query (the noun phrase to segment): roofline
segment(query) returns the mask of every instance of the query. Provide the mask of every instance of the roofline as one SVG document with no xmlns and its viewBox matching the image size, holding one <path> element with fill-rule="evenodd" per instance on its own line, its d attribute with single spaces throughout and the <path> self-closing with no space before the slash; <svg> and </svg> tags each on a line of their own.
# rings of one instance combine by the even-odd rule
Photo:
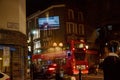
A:
<svg viewBox="0 0 120 80">
<path fill-rule="evenodd" d="M 41 14 L 51 9 L 58 7 L 65 7 L 65 4 L 61 4 L 57 5 L 53 5 L 49 7 L 42 11 L 39 10 L 36 12 L 27 17 L 27 20 L 34 19 L 32 18 L 36 17 Z"/>
</svg>

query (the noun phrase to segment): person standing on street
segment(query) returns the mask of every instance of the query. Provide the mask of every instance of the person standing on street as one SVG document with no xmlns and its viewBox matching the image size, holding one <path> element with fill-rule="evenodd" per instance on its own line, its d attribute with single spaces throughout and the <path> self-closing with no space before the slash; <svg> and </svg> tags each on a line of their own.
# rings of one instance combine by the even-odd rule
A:
<svg viewBox="0 0 120 80">
<path fill-rule="evenodd" d="M 120 57 L 118 56 L 118 52 L 119 48 L 118 50 L 119 45 L 120 44 L 114 41 L 110 41 L 110 43 L 108 43 L 108 50 L 109 52 L 107 56 L 104 60 L 102 65 L 104 77 L 104 80 L 120 80 L 120 74 L 119 76 L 120 70 Z"/>
</svg>

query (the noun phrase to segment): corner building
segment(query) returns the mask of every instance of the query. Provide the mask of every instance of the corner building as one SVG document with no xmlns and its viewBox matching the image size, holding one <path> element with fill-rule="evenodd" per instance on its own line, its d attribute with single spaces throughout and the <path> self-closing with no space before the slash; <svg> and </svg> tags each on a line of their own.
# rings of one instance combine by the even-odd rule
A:
<svg viewBox="0 0 120 80">
<path fill-rule="evenodd" d="M 9 75 L 10 76 L 10 80 L 26 80 L 26 55 L 27 51 L 26 36 L 26 19 L 25 0 L 1 0 L 0 3 L 0 11 L 1 9 L 0 16 L 0 71 L 5 73 Z"/>
<path fill-rule="evenodd" d="M 27 28 L 28 42 L 29 52 L 33 51 L 32 55 L 34 59 L 33 61 L 38 62 L 40 59 L 40 55 L 38 54 L 44 54 L 46 53 L 52 55 L 51 53 L 59 54 L 59 53 L 61 49 L 64 50 L 67 48 L 67 42 L 71 40 L 83 40 L 87 39 L 85 37 L 84 27 L 85 29 L 83 15 L 82 11 L 78 8 L 77 7 L 65 4 L 55 4 L 57 5 L 52 5 L 44 10 L 43 11 L 39 11 L 33 14 L 28 17 L 27 18 Z M 49 23 L 50 25 L 42 23 L 44 20 L 48 20 L 46 19 L 50 19 Z M 53 19 L 50 18 L 54 18 L 57 17 L 56 21 L 55 22 L 57 23 L 51 23 Z M 61 43 L 64 45 L 59 45 Z M 44 25 L 44 28 L 41 26 Z M 33 45 L 30 44 L 33 43 Z M 32 33 L 32 37 L 31 35 Z M 58 51 L 55 51 L 56 50 Z"/>
</svg>

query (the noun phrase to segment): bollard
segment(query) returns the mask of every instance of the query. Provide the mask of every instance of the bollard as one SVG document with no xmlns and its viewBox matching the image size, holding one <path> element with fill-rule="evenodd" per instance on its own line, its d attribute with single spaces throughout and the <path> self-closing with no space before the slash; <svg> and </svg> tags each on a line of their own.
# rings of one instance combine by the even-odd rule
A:
<svg viewBox="0 0 120 80">
<path fill-rule="evenodd" d="M 72 75 L 71 80 L 75 80 L 77 79 L 73 76 Z"/>
<path fill-rule="evenodd" d="M 80 70 L 79 68 L 79 80 L 82 80 L 81 68 Z"/>
</svg>

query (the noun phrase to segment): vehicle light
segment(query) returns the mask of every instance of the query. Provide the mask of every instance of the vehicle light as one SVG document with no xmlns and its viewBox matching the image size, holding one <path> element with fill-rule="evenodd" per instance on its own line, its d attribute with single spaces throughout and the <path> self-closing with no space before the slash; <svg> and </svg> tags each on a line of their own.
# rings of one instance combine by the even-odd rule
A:
<svg viewBox="0 0 120 80">
<path fill-rule="evenodd" d="M 88 68 L 88 65 L 85 67 Z"/>
<path fill-rule="evenodd" d="M 57 66 L 57 64 L 53 64 L 53 66 Z"/>
<path fill-rule="evenodd" d="M 81 73 L 84 74 L 88 74 L 88 70 L 82 70 Z"/>
<path fill-rule="evenodd" d="M 84 52 L 86 49 L 87 48 L 83 48 Z"/>
<path fill-rule="evenodd" d="M 5 79 L 8 80 L 10 80 L 10 78 Z"/>
<path fill-rule="evenodd" d="M 47 70 L 55 70 L 55 68 L 50 68 Z"/>
</svg>

